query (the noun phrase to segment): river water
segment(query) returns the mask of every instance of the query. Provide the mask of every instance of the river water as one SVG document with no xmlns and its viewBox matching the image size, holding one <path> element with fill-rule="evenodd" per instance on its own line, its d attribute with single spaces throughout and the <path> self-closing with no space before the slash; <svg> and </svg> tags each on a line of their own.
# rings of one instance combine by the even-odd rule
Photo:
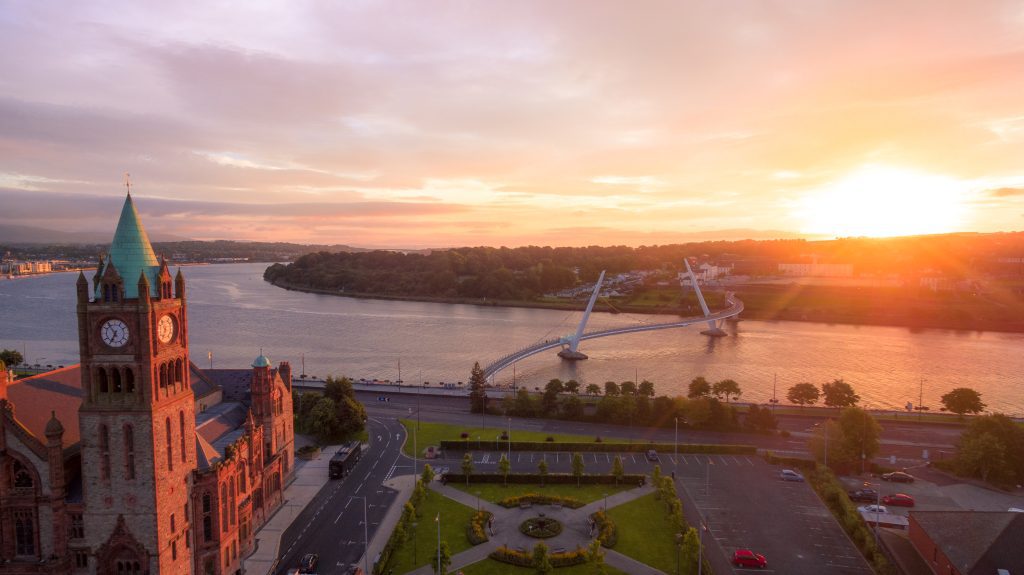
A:
<svg viewBox="0 0 1024 575">
<path fill-rule="evenodd" d="M 659 394 L 684 392 L 690 379 L 700 374 L 712 381 L 734 378 L 743 388 L 742 400 L 765 401 L 772 397 L 774 380 L 781 399 L 790 385 L 805 381 L 820 384 L 840 377 L 854 386 L 865 404 L 875 408 L 902 408 L 908 401 L 917 404 L 923 380 L 924 405 L 938 410 L 940 395 L 962 385 L 979 390 L 989 409 L 1017 415 L 1024 414 L 1024 334 L 991 333 L 747 320 L 727 325 L 729 337 L 713 339 L 700 335 L 700 326 L 623 335 L 582 342 L 581 348 L 591 359 L 573 363 L 546 352 L 519 362 L 515 368 L 516 384 L 542 388 L 550 378 L 575 379 L 583 384 L 642 379 L 654 382 Z M 183 268 L 187 282 L 192 360 L 203 367 L 211 364 L 207 354 L 212 351 L 214 367 L 245 367 L 263 350 L 273 361 L 290 360 L 294 370 L 316 376 L 337 375 L 395 380 L 413 382 L 467 381 L 474 360 L 484 365 L 506 353 L 541 340 L 574 332 L 580 312 L 343 298 L 282 290 L 261 280 L 265 264 L 224 264 Z M 0 281 L 0 348 L 24 349 L 28 362 L 58 365 L 78 362 L 74 274 L 64 273 Z M 669 321 L 677 317 L 602 313 L 592 315 L 587 330 Z M 498 374 L 497 382 L 512 382 L 512 369 Z"/>
</svg>

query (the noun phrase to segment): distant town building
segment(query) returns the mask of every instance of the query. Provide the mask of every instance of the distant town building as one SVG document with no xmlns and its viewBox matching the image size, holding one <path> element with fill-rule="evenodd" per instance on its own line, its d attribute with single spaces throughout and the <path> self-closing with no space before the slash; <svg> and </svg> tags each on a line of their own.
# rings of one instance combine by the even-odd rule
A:
<svg viewBox="0 0 1024 575">
<path fill-rule="evenodd" d="M 720 265 L 709 263 L 703 263 L 692 269 L 697 279 L 698 283 L 702 284 L 719 279 L 724 276 L 729 275 L 732 271 L 732 266 Z M 689 287 L 691 283 L 689 276 L 685 271 L 678 273 L 677 277 L 679 281 L 679 285 L 683 287 Z"/>
<path fill-rule="evenodd" d="M 814 261 L 809 263 L 778 263 L 778 270 L 781 275 L 796 277 L 852 277 L 854 272 L 852 264 L 825 264 Z"/>
</svg>

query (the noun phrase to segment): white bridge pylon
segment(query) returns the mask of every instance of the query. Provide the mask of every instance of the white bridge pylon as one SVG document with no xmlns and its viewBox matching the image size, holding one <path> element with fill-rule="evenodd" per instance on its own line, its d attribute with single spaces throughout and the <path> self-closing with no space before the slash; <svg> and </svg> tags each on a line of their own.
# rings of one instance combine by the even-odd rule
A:
<svg viewBox="0 0 1024 575">
<path fill-rule="evenodd" d="M 705 317 L 709 317 L 711 314 L 700 289 L 698 281 L 689 264 L 688 258 L 684 258 L 684 263 L 692 284 Z M 719 322 L 725 320 L 709 320 L 707 323 L 708 329 L 701 331 L 701 334 L 713 337 L 723 337 L 728 334 L 722 328 Z"/>
<path fill-rule="evenodd" d="M 574 335 L 568 336 L 561 338 L 563 348 L 558 352 L 558 356 L 570 360 L 582 360 L 589 357 L 578 350 L 578 346 L 595 303 L 600 291 L 605 275 L 606 270 L 602 270 L 589 300 L 583 316 Z"/>
</svg>

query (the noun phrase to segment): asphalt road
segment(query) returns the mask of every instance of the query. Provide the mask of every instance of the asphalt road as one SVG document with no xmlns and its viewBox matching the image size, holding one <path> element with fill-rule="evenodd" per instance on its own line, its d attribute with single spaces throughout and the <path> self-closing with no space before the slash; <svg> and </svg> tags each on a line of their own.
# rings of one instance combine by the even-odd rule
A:
<svg viewBox="0 0 1024 575">
<path fill-rule="evenodd" d="M 371 415 L 368 422 L 369 444 L 351 473 L 341 480 L 329 480 L 286 531 L 281 539 L 281 559 L 276 573 L 283 574 L 298 566 L 303 554 L 314 553 L 319 555 L 318 573 L 344 573 L 346 568 L 361 559 L 364 549 L 364 501 L 365 497 L 367 525 L 366 534 L 372 539 L 388 507 L 396 501 L 397 492 L 382 486 L 393 475 L 411 473 L 411 461 L 400 453 L 405 437 L 404 427 L 392 418 L 379 418 Z"/>
</svg>

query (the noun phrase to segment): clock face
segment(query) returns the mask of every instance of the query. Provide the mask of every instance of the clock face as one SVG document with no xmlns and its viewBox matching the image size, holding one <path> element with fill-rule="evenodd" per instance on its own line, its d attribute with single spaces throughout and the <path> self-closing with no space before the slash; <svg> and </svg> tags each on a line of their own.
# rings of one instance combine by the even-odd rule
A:
<svg viewBox="0 0 1024 575">
<path fill-rule="evenodd" d="M 124 346 L 129 340 L 129 328 L 122 320 L 116 319 L 112 319 L 103 323 L 101 327 L 101 337 L 104 343 L 111 347 L 118 348 Z"/>
<path fill-rule="evenodd" d="M 163 343 L 168 343 L 174 338 L 175 332 L 175 321 L 173 317 L 169 315 L 164 315 L 159 320 L 157 328 L 157 333 L 159 341 Z"/>
</svg>

